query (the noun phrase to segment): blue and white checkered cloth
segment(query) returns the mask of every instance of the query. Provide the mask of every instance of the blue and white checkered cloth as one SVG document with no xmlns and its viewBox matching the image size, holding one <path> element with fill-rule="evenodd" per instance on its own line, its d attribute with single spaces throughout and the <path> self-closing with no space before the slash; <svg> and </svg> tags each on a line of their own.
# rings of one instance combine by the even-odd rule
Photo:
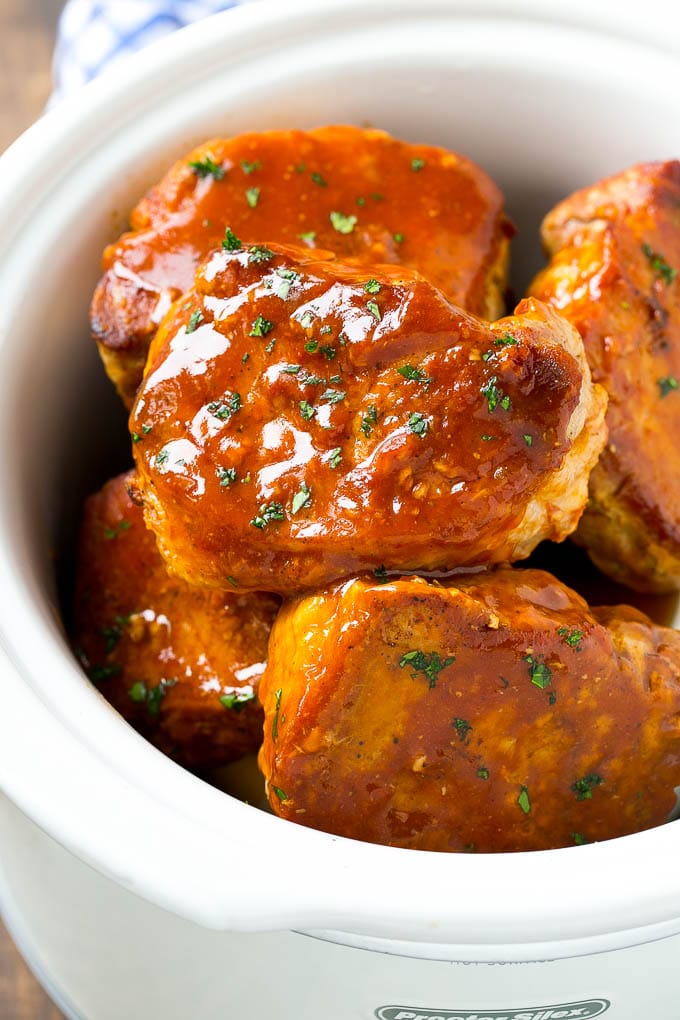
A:
<svg viewBox="0 0 680 1020">
<path fill-rule="evenodd" d="M 243 0 L 68 0 L 60 19 L 53 66 L 54 90 L 50 104 L 75 91 L 94 78 L 105 68 L 163 36 L 194 21 L 238 5 Z"/>
</svg>

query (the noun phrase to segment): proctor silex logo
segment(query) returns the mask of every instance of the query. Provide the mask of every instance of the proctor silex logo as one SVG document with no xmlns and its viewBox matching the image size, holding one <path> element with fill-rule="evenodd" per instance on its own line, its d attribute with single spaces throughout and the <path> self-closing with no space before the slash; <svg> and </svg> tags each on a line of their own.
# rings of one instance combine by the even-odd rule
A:
<svg viewBox="0 0 680 1020">
<path fill-rule="evenodd" d="M 452 1010 L 430 1009 L 418 1007 L 384 1006 L 376 1010 L 374 1015 L 380 1020 L 572 1020 L 589 1020 L 602 1014 L 608 1010 L 611 1004 L 607 999 L 594 999 L 590 1000 L 546 1006 L 504 1010 Z"/>
</svg>

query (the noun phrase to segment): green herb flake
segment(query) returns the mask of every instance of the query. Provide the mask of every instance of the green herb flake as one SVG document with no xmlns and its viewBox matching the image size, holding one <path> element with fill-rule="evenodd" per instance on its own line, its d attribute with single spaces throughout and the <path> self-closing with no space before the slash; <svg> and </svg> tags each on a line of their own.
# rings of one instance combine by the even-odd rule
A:
<svg viewBox="0 0 680 1020">
<path fill-rule="evenodd" d="M 201 310 L 196 310 L 191 314 L 186 330 L 187 334 L 193 333 L 196 330 L 203 320 L 203 314 Z"/>
<path fill-rule="evenodd" d="M 313 246 L 315 241 L 316 235 L 316 231 L 307 231 L 309 232 L 304 232 L 297 235 L 299 239 Z"/>
<path fill-rule="evenodd" d="M 327 456 L 327 460 L 331 468 L 334 469 L 338 467 L 342 460 L 342 447 L 336 447 L 329 452 Z"/>
<path fill-rule="evenodd" d="M 132 432 L 131 435 L 131 440 L 133 444 L 137 444 L 140 440 L 141 439 L 140 435 L 136 432 Z"/>
<path fill-rule="evenodd" d="M 226 578 L 227 581 L 232 587 L 237 588 L 239 587 L 239 583 L 237 579 L 231 575 L 227 575 Z"/>
<path fill-rule="evenodd" d="M 301 370 L 301 366 L 298 364 L 290 364 L 285 366 L 280 370 L 284 374 L 297 375 Z"/>
<path fill-rule="evenodd" d="M 427 653 L 420 650 L 411 650 L 403 655 L 399 661 L 400 669 L 409 666 L 413 671 L 412 678 L 416 679 L 418 673 L 422 673 L 428 678 L 430 690 L 435 687 L 439 673 L 455 662 L 455 656 L 449 656 L 443 660 L 438 652 L 434 651 Z"/>
<path fill-rule="evenodd" d="M 310 309 L 306 309 L 299 320 L 301 325 L 303 329 L 309 329 L 312 327 L 316 317 L 316 314 Z"/>
<path fill-rule="evenodd" d="M 577 629 L 570 629 L 566 627 L 560 627 L 557 632 L 566 644 L 573 648 L 577 651 L 581 651 L 581 643 L 584 638 L 583 632 Z"/>
<path fill-rule="evenodd" d="M 289 799 L 287 795 L 284 790 L 276 786 L 271 786 L 275 794 L 280 801 L 283 802 L 287 801 Z"/>
<path fill-rule="evenodd" d="M 243 171 L 247 176 L 261 169 L 262 163 L 258 160 L 251 162 L 245 159 L 243 159 L 240 164 Z"/>
<path fill-rule="evenodd" d="M 319 172 L 313 171 L 310 176 L 313 183 L 320 187 L 325 188 L 328 186 L 326 181 Z"/>
<path fill-rule="evenodd" d="M 263 529 L 271 523 L 285 521 L 285 512 L 281 503 L 277 502 L 271 502 L 260 505 L 259 514 L 249 522 L 251 525 L 259 529 Z"/>
<path fill-rule="evenodd" d="M 294 496 L 292 501 L 291 514 L 295 515 L 302 509 L 309 506 L 311 503 L 311 489 L 304 483 L 302 483 L 298 492 Z"/>
<path fill-rule="evenodd" d="M 367 412 L 362 417 L 360 429 L 364 436 L 369 437 L 378 419 L 376 406 L 371 403 L 368 407 Z"/>
<path fill-rule="evenodd" d="M 502 348 L 511 346 L 515 346 L 519 344 L 519 340 L 511 334 L 507 333 L 502 336 L 495 339 L 494 338 L 493 345 L 498 348 Z"/>
<path fill-rule="evenodd" d="M 149 425 L 147 424 L 142 426 L 142 432 L 144 435 L 148 435 L 152 430 L 153 425 Z"/>
<path fill-rule="evenodd" d="M 523 785 L 517 800 L 517 804 L 525 815 L 528 815 L 531 811 L 531 804 L 529 794 L 527 787 Z"/>
<path fill-rule="evenodd" d="M 533 444 L 533 439 L 532 435 L 528 434 L 524 434 L 523 436 L 525 443 L 527 447 L 531 448 Z"/>
<path fill-rule="evenodd" d="M 295 170 L 298 174 L 302 174 L 305 172 L 306 168 L 306 164 L 304 163 L 300 163 L 295 166 Z"/>
<path fill-rule="evenodd" d="M 258 246 L 251 246 L 249 249 L 249 258 L 248 260 L 250 264 L 260 264 L 270 262 L 274 257 L 274 252 L 265 246 L 260 245 Z"/>
<path fill-rule="evenodd" d="M 300 274 L 291 269 L 284 268 L 280 268 L 276 270 L 274 282 L 274 293 L 282 300 L 287 300 L 291 286 L 295 282 L 300 278 Z"/>
<path fill-rule="evenodd" d="M 306 352 L 311 353 L 315 353 L 319 346 L 319 342 L 316 340 L 310 340 L 305 343 L 304 348 Z"/>
<path fill-rule="evenodd" d="M 420 412 L 414 412 L 410 414 L 407 424 L 409 431 L 421 438 L 423 438 L 429 429 L 429 422 Z"/>
<path fill-rule="evenodd" d="M 654 252 L 650 246 L 646 243 L 642 245 L 642 251 L 650 262 L 654 272 L 668 284 L 672 283 L 675 279 L 677 275 L 677 270 L 669 265 L 661 254 Z"/>
<path fill-rule="evenodd" d="M 227 227 L 225 233 L 225 238 L 221 241 L 222 248 L 228 251 L 238 251 L 242 249 L 242 240 L 236 236 L 230 227 Z"/>
<path fill-rule="evenodd" d="M 309 421 L 313 417 L 315 413 L 315 408 L 305 400 L 301 400 L 299 404 L 300 413 L 305 421 Z"/>
<path fill-rule="evenodd" d="M 282 689 L 280 688 L 275 691 L 275 714 L 273 719 L 271 732 L 272 740 L 276 741 L 278 735 L 278 731 L 282 693 Z"/>
<path fill-rule="evenodd" d="M 368 301 L 366 306 L 368 310 L 374 318 L 378 321 L 380 321 L 382 317 L 381 311 L 378 305 L 375 301 Z"/>
<path fill-rule="evenodd" d="M 377 294 L 381 291 L 381 287 L 380 283 L 376 280 L 372 278 L 367 281 L 364 285 L 364 292 L 371 294 Z"/>
<path fill-rule="evenodd" d="M 488 768 L 484 767 L 480 767 L 476 772 L 477 778 L 484 780 L 488 780 L 490 774 Z"/>
<path fill-rule="evenodd" d="M 329 217 L 331 224 L 336 231 L 341 234 L 347 235 L 352 233 L 357 222 L 357 217 L 354 215 L 346 215 L 338 211 L 332 211 Z"/>
<path fill-rule="evenodd" d="M 510 410 L 511 406 L 510 398 L 502 393 L 502 392 L 497 386 L 498 378 L 492 375 L 487 384 L 479 390 L 486 399 L 489 412 L 493 413 L 499 405 L 506 411 Z"/>
<path fill-rule="evenodd" d="M 482 441 L 486 442 L 495 440 L 497 437 L 493 435 L 489 434 L 482 434 L 481 437 Z"/>
<path fill-rule="evenodd" d="M 251 702 L 255 699 L 255 694 L 252 688 L 248 687 L 241 689 L 234 690 L 219 697 L 219 702 L 224 708 L 240 712 L 245 705 Z"/>
<path fill-rule="evenodd" d="M 220 487 L 227 488 L 236 482 L 237 478 L 237 470 L 233 467 L 228 468 L 217 468 L 216 475 L 219 481 Z"/>
<path fill-rule="evenodd" d="M 210 402 L 207 406 L 208 412 L 219 420 L 223 421 L 227 420 L 240 410 L 241 406 L 241 398 L 239 393 L 234 392 L 227 397 L 223 397 L 221 400 Z"/>
<path fill-rule="evenodd" d="M 404 243 L 405 237 L 403 233 L 399 232 L 393 234 L 393 239 L 396 244 L 400 244 Z"/>
<path fill-rule="evenodd" d="M 198 177 L 203 178 L 211 176 L 217 181 L 223 180 L 225 173 L 224 168 L 218 164 L 214 162 L 211 156 L 208 155 L 202 160 L 189 161 L 188 166 Z"/>
<path fill-rule="evenodd" d="M 579 846 L 586 845 L 589 843 L 585 836 L 578 832 L 574 832 L 570 834 L 575 845 Z"/>
<path fill-rule="evenodd" d="M 334 347 L 327 345 L 321 345 L 319 350 L 329 361 L 334 359 L 336 355 L 336 350 Z"/>
<path fill-rule="evenodd" d="M 247 203 L 250 208 L 254 208 L 257 207 L 259 201 L 261 190 L 259 187 L 251 187 L 246 190 L 245 194 Z"/>
<path fill-rule="evenodd" d="M 161 679 L 157 685 L 148 688 L 143 680 L 136 681 L 128 691 L 129 696 L 133 702 L 140 704 L 146 704 L 147 710 L 150 715 L 154 717 L 158 717 L 162 700 L 170 689 L 178 682 L 174 679 Z"/>
<path fill-rule="evenodd" d="M 136 703 L 142 703 L 146 701 L 147 693 L 146 684 L 142 681 L 136 681 L 131 687 L 128 692 L 130 699 Z"/>
<path fill-rule="evenodd" d="M 384 565 L 379 566 L 381 567 L 373 569 L 373 575 L 377 581 L 381 584 L 387 583 L 388 579 L 387 571 Z"/>
<path fill-rule="evenodd" d="M 105 638 L 105 652 L 107 655 L 111 653 L 121 639 L 123 632 L 129 621 L 129 616 L 116 616 L 113 624 L 101 628 L 99 633 Z"/>
<path fill-rule="evenodd" d="M 118 663 L 104 664 L 106 665 L 92 666 L 87 668 L 86 672 L 89 679 L 92 683 L 97 684 L 107 680 L 121 672 L 122 666 Z"/>
<path fill-rule="evenodd" d="M 422 170 L 425 166 L 425 160 L 418 157 L 416 157 L 411 160 L 411 170 L 414 172 L 418 172 Z"/>
<path fill-rule="evenodd" d="M 156 455 L 154 459 L 154 468 L 159 469 L 163 468 L 167 464 L 169 457 L 169 453 L 167 449 L 163 447 Z"/>
<path fill-rule="evenodd" d="M 528 664 L 529 668 L 528 672 L 532 683 L 540 689 L 545 689 L 550 685 L 552 678 L 552 672 L 548 666 L 543 660 L 543 656 L 537 658 L 532 655 L 526 655 L 523 660 Z"/>
<path fill-rule="evenodd" d="M 331 388 L 327 388 L 321 395 L 320 399 L 332 404 L 337 404 L 346 399 L 346 391 L 338 390 Z"/>
<path fill-rule="evenodd" d="M 361 207 L 365 206 L 366 202 L 366 199 L 362 196 L 357 196 L 356 201 L 357 205 Z"/>
<path fill-rule="evenodd" d="M 471 724 L 466 720 L 462 718 L 457 717 L 452 721 L 452 726 L 456 732 L 461 742 L 464 742 L 473 728 Z"/>
<path fill-rule="evenodd" d="M 274 327 L 274 323 L 270 320 L 266 319 L 262 315 L 258 315 L 251 325 L 251 329 L 249 333 L 249 337 L 264 337 L 269 334 Z"/>
<path fill-rule="evenodd" d="M 662 399 L 668 396 L 673 391 L 677 391 L 679 387 L 678 379 L 673 376 L 659 378 L 657 381 Z"/>
<path fill-rule="evenodd" d="M 572 784 L 571 789 L 576 795 L 576 800 L 581 801 L 591 799 L 593 789 L 605 782 L 599 774 L 591 773 L 577 780 Z"/>
<path fill-rule="evenodd" d="M 246 352 L 242 357 L 241 361 L 244 365 L 249 359 L 250 355 Z"/>
<path fill-rule="evenodd" d="M 432 377 L 426 375 L 424 371 L 408 364 L 397 369 L 397 372 L 404 377 L 407 381 L 411 381 L 421 383 L 425 388 L 427 390 L 433 381 Z"/>
</svg>

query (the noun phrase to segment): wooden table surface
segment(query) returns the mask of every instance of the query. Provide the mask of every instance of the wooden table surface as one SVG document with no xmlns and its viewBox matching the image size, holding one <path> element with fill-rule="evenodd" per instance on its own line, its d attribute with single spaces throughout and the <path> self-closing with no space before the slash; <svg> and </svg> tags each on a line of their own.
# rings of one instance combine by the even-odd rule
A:
<svg viewBox="0 0 680 1020">
<path fill-rule="evenodd" d="M 0 152 L 39 115 L 51 90 L 50 66 L 57 18 L 65 0 L 0 0 Z M 21 959 L 4 927 L 0 923 L 0 1020 L 63 1020 L 63 1015 L 51 1002 L 34 979 Z"/>
</svg>

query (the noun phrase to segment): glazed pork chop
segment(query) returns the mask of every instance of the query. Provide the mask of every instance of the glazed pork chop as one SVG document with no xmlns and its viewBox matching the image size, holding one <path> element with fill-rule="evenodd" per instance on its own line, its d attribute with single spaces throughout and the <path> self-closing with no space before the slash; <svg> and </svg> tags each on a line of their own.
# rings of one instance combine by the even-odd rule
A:
<svg viewBox="0 0 680 1020">
<path fill-rule="evenodd" d="M 506 265 L 511 228 L 503 210 L 503 197 L 494 182 L 470 160 L 444 149 L 401 142 L 380 131 L 334 125 L 312 131 L 272 131 L 211 140 L 181 159 L 131 213 L 131 230 L 105 250 L 102 275 L 92 303 L 91 325 L 107 370 L 129 408 L 140 383 L 150 341 L 170 304 L 192 285 L 197 261 L 220 242 L 227 225 L 248 243 L 262 239 L 326 249 L 365 265 L 394 262 L 419 270 L 457 304 L 488 319 L 502 315 Z"/>
<path fill-rule="evenodd" d="M 565 315 L 581 333 L 593 378 L 607 390 L 609 440 L 590 480 L 590 499 L 575 538 L 585 546 L 596 565 L 614 579 L 640 591 L 667 592 L 680 588 L 680 291 L 680 162 L 641 164 L 570 196 L 549 213 L 543 224 L 543 241 L 550 257 L 549 266 L 535 279 L 530 292 Z"/>
<path fill-rule="evenodd" d="M 198 271 L 197 281 L 166 317 L 151 348 L 145 378 L 129 420 L 146 517 L 172 572 L 196 585 L 223 588 L 228 578 L 242 590 L 303 591 L 364 569 L 431 570 L 525 558 L 542 538 L 562 539 L 575 528 L 585 502 L 588 475 L 604 443 L 605 394 L 592 384 L 578 333 L 563 319 L 536 301 L 523 302 L 515 314 L 490 325 L 457 308 L 417 273 L 388 265 L 369 273 L 299 249 L 245 244 L 232 234 Z"/>
</svg>

